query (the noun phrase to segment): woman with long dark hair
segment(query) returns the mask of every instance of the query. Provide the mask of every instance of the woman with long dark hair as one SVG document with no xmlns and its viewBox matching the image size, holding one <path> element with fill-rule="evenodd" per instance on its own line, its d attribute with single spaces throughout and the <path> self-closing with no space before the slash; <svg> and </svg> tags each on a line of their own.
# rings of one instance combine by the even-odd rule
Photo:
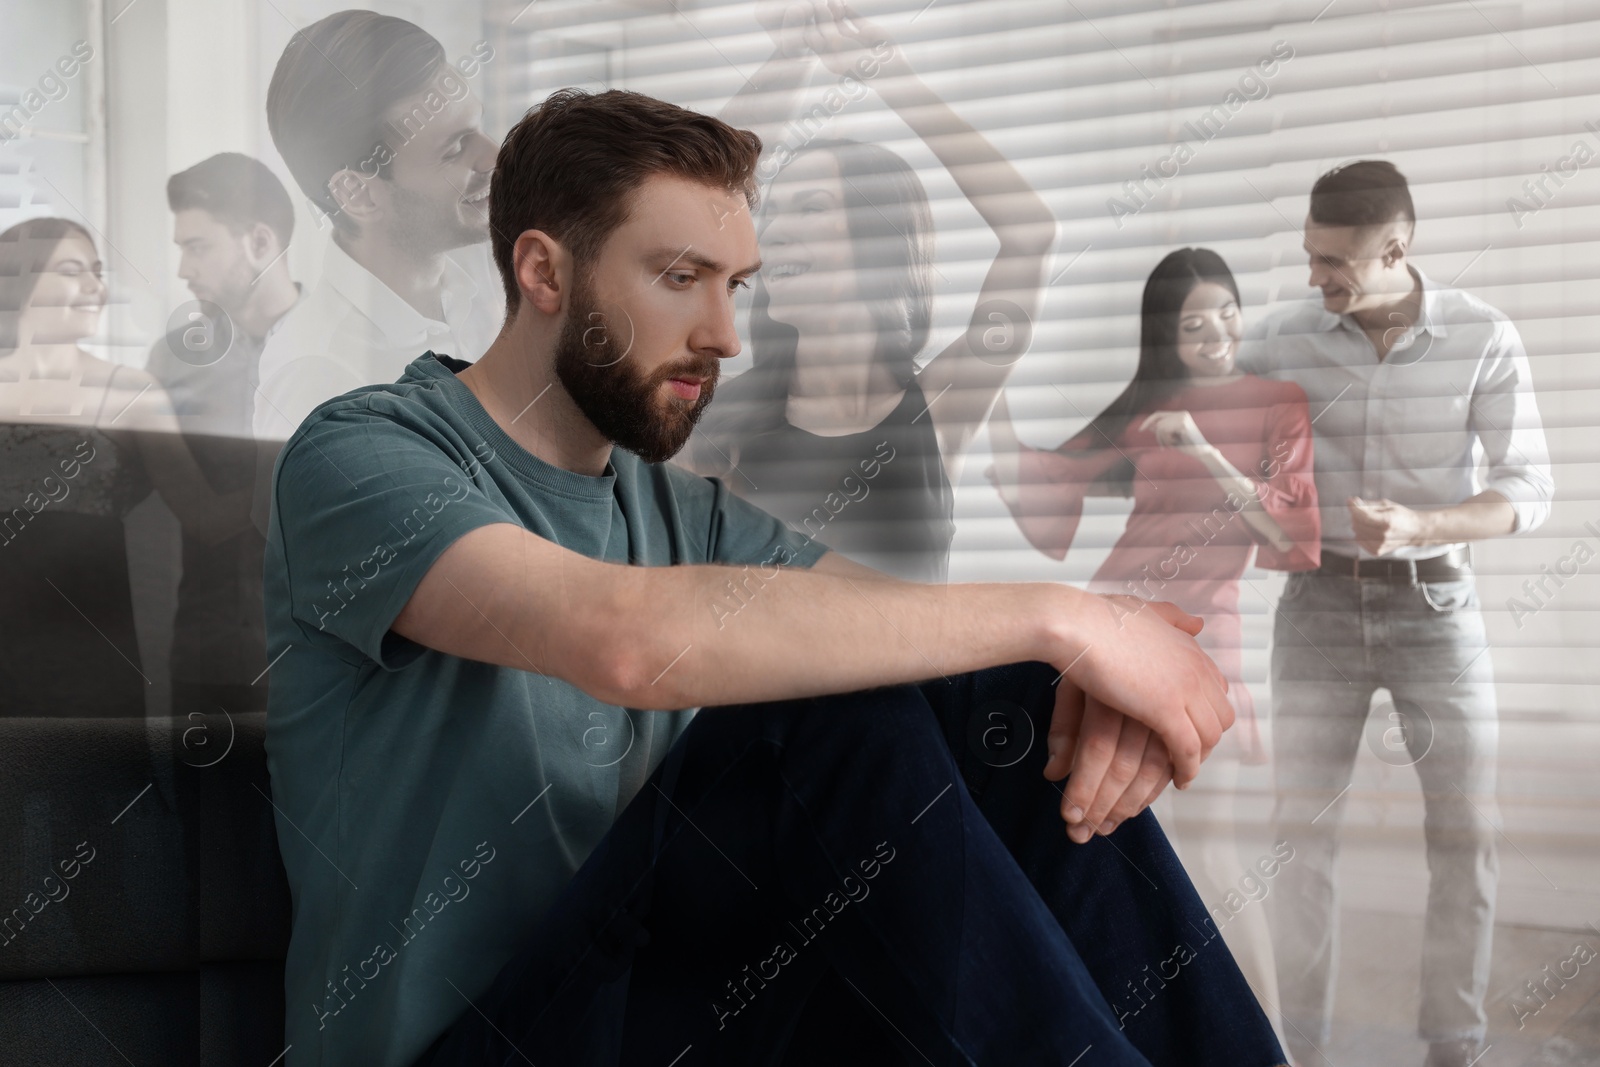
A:
<svg viewBox="0 0 1600 1067">
<path fill-rule="evenodd" d="M 964 455 L 1027 340 L 1056 223 L 1045 205 L 1008 160 L 928 89 L 885 36 L 842 4 L 780 4 L 787 28 L 775 28 L 780 54 L 750 82 L 769 95 L 782 83 L 797 92 L 808 52 L 841 80 L 831 93 L 845 101 L 870 83 L 928 145 L 1001 243 L 981 288 L 971 328 L 919 367 L 932 321 L 933 226 L 927 194 L 915 170 L 893 151 L 874 145 L 813 137 L 805 125 L 763 134 L 776 173 L 765 197 L 760 233 L 764 268 L 756 277 L 750 324 L 754 366 L 719 388 L 685 457 L 686 466 L 724 479 L 734 491 L 847 556 L 899 578 L 944 581 L 953 531 L 953 490 Z M 735 99 L 723 117 L 758 127 L 745 100 Z"/>
<path fill-rule="evenodd" d="M 1017 440 L 1003 395 L 989 420 L 996 462 L 987 472 L 1029 543 L 1051 558 L 1062 560 L 1075 538 L 1086 495 L 1132 495 L 1133 507 L 1123 532 L 1089 583 L 1091 590 L 1172 602 L 1206 623 L 1198 638 L 1229 680 L 1236 724 L 1206 764 L 1198 788 L 1172 800 L 1178 822 L 1168 829 L 1201 896 L 1212 909 L 1243 971 L 1270 1005 L 1277 999 L 1263 909 L 1252 901 L 1235 911 L 1243 865 L 1234 842 L 1232 804 L 1239 765 L 1267 760 L 1241 664 L 1238 585 L 1253 556 L 1257 566 L 1282 570 L 1312 569 L 1320 562 L 1320 524 L 1312 468 L 1312 436 L 1305 395 L 1299 386 L 1241 373 L 1234 364 L 1243 328 L 1238 287 L 1223 258 L 1208 249 L 1184 248 L 1167 255 L 1152 272 L 1143 292 L 1138 366 L 1130 385 L 1081 431 L 1055 450 L 1034 449 Z"/>
<path fill-rule="evenodd" d="M 89 232 L 67 219 L 31 219 L 0 233 L 0 604 L 0 714 L 16 716 L 137 716 L 145 713 L 144 690 L 150 681 L 140 666 L 122 518 L 156 488 L 189 533 L 214 544 L 249 524 L 249 493 L 219 496 L 212 491 L 185 444 L 165 393 L 145 371 L 96 358 L 78 346 L 97 332 L 107 295 L 102 265 Z"/>
</svg>

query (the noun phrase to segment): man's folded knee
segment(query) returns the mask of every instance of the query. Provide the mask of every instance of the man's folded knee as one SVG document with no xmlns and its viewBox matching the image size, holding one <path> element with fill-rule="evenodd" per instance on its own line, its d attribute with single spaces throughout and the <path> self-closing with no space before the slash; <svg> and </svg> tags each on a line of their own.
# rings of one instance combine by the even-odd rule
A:
<svg viewBox="0 0 1600 1067">
<path fill-rule="evenodd" d="M 703 709 L 696 717 L 694 726 L 721 734 L 759 736 L 786 748 L 796 744 L 857 747 L 877 739 L 898 745 L 942 742 L 937 720 L 927 698 L 915 684 L 903 684 L 804 698 Z"/>
</svg>

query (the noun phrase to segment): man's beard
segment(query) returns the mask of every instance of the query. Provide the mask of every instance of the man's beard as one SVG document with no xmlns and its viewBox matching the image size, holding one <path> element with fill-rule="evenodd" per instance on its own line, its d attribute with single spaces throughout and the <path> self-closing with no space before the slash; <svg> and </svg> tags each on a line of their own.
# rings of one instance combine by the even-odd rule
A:
<svg viewBox="0 0 1600 1067">
<path fill-rule="evenodd" d="M 478 217 L 475 210 L 465 222 L 459 215 L 460 202 L 446 204 L 436 203 L 424 195 L 391 183 L 390 193 L 395 209 L 395 217 L 388 235 L 392 243 L 409 254 L 420 257 L 440 254 L 488 240 L 487 219 Z M 476 210 L 487 211 L 486 202 Z"/>
<path fill-rule="evenodd" d="M 557 342 L 555 368 L 560 381 L 584 415 L 610 441 L 652 464 L 666 461 L 682 449 L 714 393 L 720 363 L 716 356 L 693 358 L 661 366 L 647 377 L 639 374 L 630 349 L 636 337 L 621 338 L 596 307 L 586 279 L 576 279 L 571 302 Z M 669 378 L 686 375 L 705 379 L 695 401 L 684 400 L 668 387 L 664 405 L 658 397 Z"/>
<path fill-rule="evenodd" d="M 241 257 L 212 285 L 202 285 L 203 294 L 194 294 L 197 300 L 208 300 L 223 308 L 232 318 L 241 314 L 254 290 L 254 283 L 259 279 L 251 272 L 248 262 Z"/>
</svg>

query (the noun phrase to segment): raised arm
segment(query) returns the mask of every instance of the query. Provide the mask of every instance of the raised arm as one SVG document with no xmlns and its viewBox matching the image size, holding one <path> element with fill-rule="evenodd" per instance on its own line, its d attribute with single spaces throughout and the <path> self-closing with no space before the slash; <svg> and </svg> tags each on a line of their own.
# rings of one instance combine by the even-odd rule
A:
<svg viewBox="0 0 1600 1067">
<path fill-rule="evenodd" d="M 901 49 L 895 48 L 884 33 L 839 0 L 829 0 L 832 17 L 817 23 L 818 50 L 824 64 L 841 76 L 867 69 L 876 71 L 869 82 L 930 149 L 999 240 L 999 249 L 980 289 L 971 322 L 965 334 L 933 357 L 919 374 L 952 484 L 958 480 L 964 453 L 987 416 L 1015 363 L 1025 350 L 1039 312 L 1046 259 L 1056 240 L 1057 224 L 1047 205 L 1015 167 L 976 129 L 954 112 L 915 74 Z"/>
<path fill-rule="evenodd" d="M 817 63 L 817 58 L 805 41 L 806 30 L 814 24 L 821 6 L 821 0 L 762 0 L 755 13 L 774 41 L 774 52 L 729 101 L 717 117 L 735 128 L 751 130 L 762 139 L 762 158 L 757 168 L 757 178 L 763 186 L 770 181 L 785 160 L 779 146 L 784 143 L 781 136 L 785 126 L 796 117 L 802 94 Z"/>
<path fill-rule="evenodd" d="M 792 567 L 695 565 L 639 567 L 593 560 L 560 547 L 512 523 L 479 526 L 457 539 L 432 563 L 391 625 L 393 633 L 444 653 L 558 677 L 611 704 L 646 709 L 669 709 L 785 699 L 912 682 L 1011 662 L 1042 660 L 1057 665 L 1082 691 L 1154 729 L 1172 753 L 1178 782 L 1187 782 L 1233 717 L 1221 675 L 1179 622 L 1190 620 L 1049 583 L 924 585 L 885 578 L 874 581 Z M 740 610 L 729 614 L 729 582 L 739 590 Z"/>
<path fill-rule="evenodd" d="M 1063 560 L 1076 534 L 1086 495 L 1108 495 L 1105 478 L 1126 461 L 1113 447 L 1078 454 L 1064 448 L 1053 451 L 1032 448 L 1017 439 L 1003 390 L 988 421 L 995 461 L 985 472 L 1010 511 L 1020 531 L 1037 550 L 1054 559 Z"/>
</svg>

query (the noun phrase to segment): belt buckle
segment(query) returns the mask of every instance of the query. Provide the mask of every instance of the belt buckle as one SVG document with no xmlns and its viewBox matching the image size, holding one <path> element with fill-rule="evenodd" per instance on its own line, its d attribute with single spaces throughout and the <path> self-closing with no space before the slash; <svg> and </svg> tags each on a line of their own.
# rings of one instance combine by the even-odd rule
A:
<svg viewBox="0 0 1600 1067">
<path fill-rule="evenodd" d="M 1351 576 L 1353 580 L 1360 580 L 1361 576 L 1361 559 L 1359 555 L 1351 559 L 1352 567 L 1352 571 Z"/>
</svg>

